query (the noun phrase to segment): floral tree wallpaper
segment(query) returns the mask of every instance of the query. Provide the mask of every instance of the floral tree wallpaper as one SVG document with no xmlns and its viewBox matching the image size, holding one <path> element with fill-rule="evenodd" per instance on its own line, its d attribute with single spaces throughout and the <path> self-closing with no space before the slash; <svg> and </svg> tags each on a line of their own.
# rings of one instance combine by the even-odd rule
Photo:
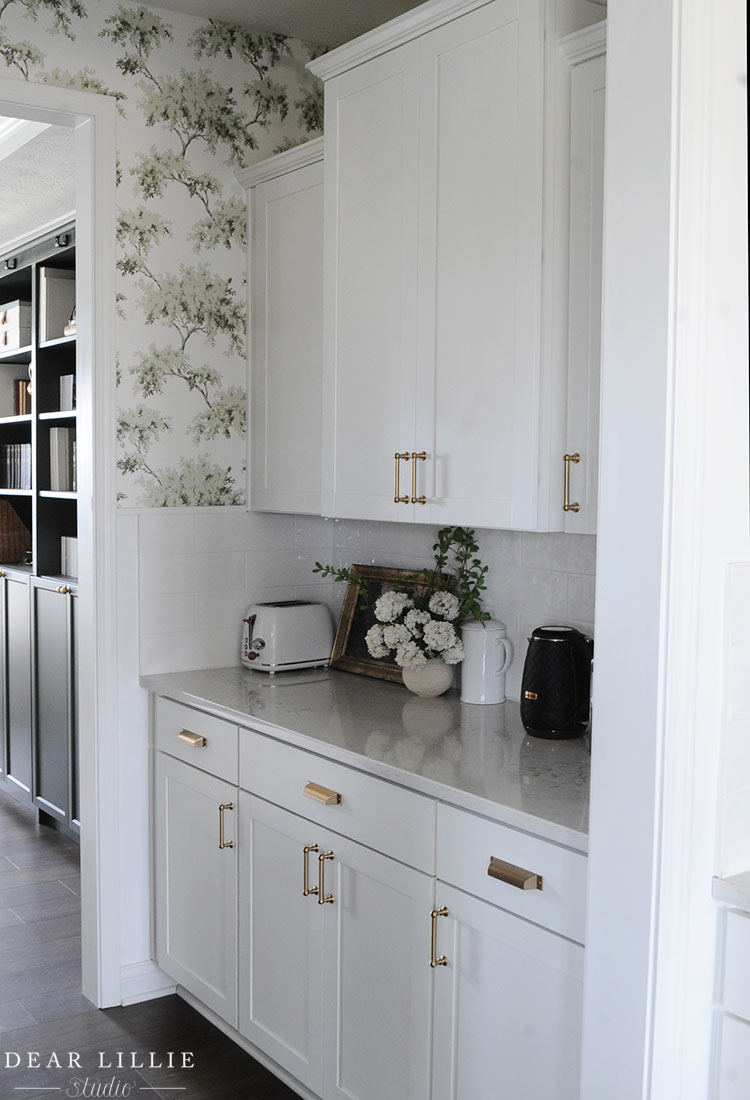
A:
<svg viewBox="0 0 750 1100">
<path fill-rule="evenodd" d="M 246 443 L 245 330 L 246 217 L 244 195 L 234 175 L 236 169 L 320 134 L 322 127 L 322 88 L 303 66 L 321 49 L 271 33 L 252 33 L 238 26 L 104 0 L 0 0 L 0 74 L 22 80 L 83 89 L 115 97 L 118 107 L 118 447 L 119 499 L 124 506 L 209 506 L 244 504 Z"/>
</svg>

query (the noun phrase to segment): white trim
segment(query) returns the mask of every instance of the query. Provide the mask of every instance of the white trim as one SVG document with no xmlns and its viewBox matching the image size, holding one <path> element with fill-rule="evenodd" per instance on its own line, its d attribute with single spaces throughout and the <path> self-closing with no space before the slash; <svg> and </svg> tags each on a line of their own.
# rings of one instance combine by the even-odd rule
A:
<svg viewBox="0 0 750 1100">
<path fill-rule="evenodd" d="M 76 217 L 75 209 L 64 213 L 60 216 L 49 222 L 37 227 L 31 232 L 2 243 L 2 253 L 20 251 L 32 244 L 38 239 L 49 236 L 51 232 L 66 225 L 75 223 Z"/>
<path fill-rule="evenodd" d="M 149 960 L 144 962 L 126 965 L 121 968 L 121 976 L 120 981 L 122 993 L 121 999 L 123 1006 L 142 1002 L 174 994 L 177 989 L 176 983 L 161 971 L 154 961 Z"/>
<path fill-rule="evenodd" d="M 323 80 L 338 76 L 352 68 L 384 52 L 398 47 L 445 24 L 487 4 L 493 0 L 427 0 L 429 1 L 338 48 L 307 63 L 306 68 Z"/>
<path fill-rule="evenodd" d="M 324 137 L 319 137 L 277 154 L 263 161 L 242 169 L 236 173 L 237 180 L 246 190 L 255 186 L 322 160 L 324 153 Z"/>
<path fill-rule="evenodd" d="M 120 1004 L 119 854 L 116 617 L 114 553 L 115 545 L 114 437 L 115 319 L 115 225 L 116 105 L 113 99 L 85 92 L 0 78 L 0 113 L 71 127 L 76 131 L 76 177 L 79 326 L 78 410 L 79 434 L 79 553 L 82 576 L 91 580 L 79 586 L 79 660 L 86 674 L 79 676 L 79 741 L 80 757 L 83 992 L 98 1006 Z"/>
<path fill-rule="evenodd" d="M 606 52 L 607 34 L 607 22 L 605 20 L 568 35 L 560 39 L 559 46 L 570 65 L 574 66 L 598 56 Z"/>
</svg>

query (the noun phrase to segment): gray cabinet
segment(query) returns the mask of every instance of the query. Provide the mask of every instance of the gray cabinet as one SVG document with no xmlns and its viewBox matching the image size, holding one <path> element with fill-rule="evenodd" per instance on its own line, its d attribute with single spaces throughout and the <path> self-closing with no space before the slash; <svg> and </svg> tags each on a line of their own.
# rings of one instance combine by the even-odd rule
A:
<svg viewBox="0 0 750 1100">
<path fill-rule="evenodd" d="M 33 802 L 39 810 L 74 831 L 78 829 L 76 778 L 76 672 L 75 623 L 76 592 L 73 587 L 35 578 L 31 583 L 32 662 Z"/>
<path fill-rule="evenodd" d="M 2 751 L 0 759 L 2 786 L 15 797 L 23 801 L 30 801 L 32 784 L 31 705 L 31 640 L 29 606 L 29 577 L 21 573 L 0 571 L 0 726 L 2 730 Z"/>
</svg>

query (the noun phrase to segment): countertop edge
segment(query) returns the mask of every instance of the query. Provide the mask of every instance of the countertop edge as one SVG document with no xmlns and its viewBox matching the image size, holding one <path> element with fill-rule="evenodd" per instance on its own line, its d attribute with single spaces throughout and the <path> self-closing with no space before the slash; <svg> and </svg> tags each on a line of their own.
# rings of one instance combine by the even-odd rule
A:
<svg viewBox="0 0 750 1100">
<path fill-rule="evenodd" d="M 474 813 L 584 854 L 588 854 L 588 834 L 547 819 L 451 786 L 316 738 L 312 735 L 277 725 L 180 688 L 169 682 L 170 673 L 141 675 L 139 683 L 146 691 L 192 707 L 245 728 L 249 728 L 307 751 L 345 765 L 456 807 Z"/>
<path fill-rule="evenodd" d="M 750 870 L 742 873 L 724 878 L 714 877 L 712 881 L 712 894 L 715 899 L 721 901 L 750 914 Z"/>
</svg>

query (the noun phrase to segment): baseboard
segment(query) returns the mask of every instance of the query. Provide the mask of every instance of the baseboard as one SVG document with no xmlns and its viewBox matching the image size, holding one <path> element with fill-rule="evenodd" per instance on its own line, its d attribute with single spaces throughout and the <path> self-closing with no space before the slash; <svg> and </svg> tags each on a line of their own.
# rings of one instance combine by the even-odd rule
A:
<svg viewBox="0 0 750 1100">
<path fill-rule="evenodd" d="M 132 964 L 121 967 L 121 1004 L 126 1005 L 138 1003 L 170 995 L 176 992 L 176 984 L 162 972 L 153 960 L 148 960 L 140 963 Z"/>
</svg>

